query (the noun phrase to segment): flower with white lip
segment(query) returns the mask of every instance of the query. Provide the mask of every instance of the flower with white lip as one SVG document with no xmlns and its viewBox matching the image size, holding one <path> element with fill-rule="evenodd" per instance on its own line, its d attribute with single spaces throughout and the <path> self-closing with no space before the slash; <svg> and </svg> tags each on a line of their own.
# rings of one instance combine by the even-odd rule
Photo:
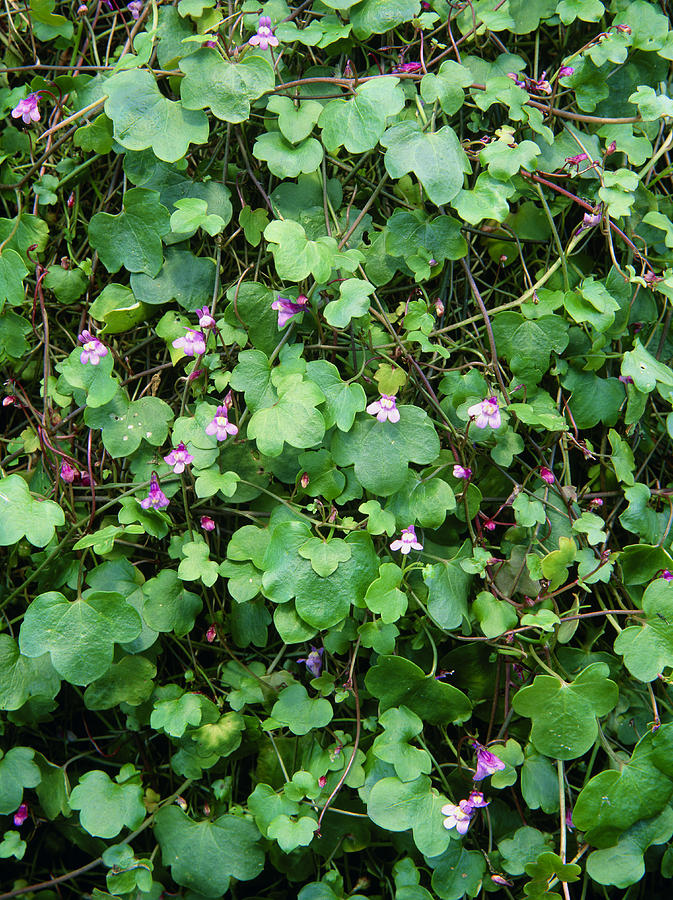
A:
<svg viewBox="0 0 673 900">
<path fill-rule="evenodd" d="M 400 538 L 391 543 L 390 548 L 393 552 L 399 550 L 404 555 L 408 555 L 412 549 L 417 550 L 423 550 L 423 545 L 417 539 L 414 526 L 410 526 L 403 530 Z"/>
<path fill-rule="evenodd" d="M 497 430 L 501 424 L 501 415 L 497 398 L 492 396 L 468 408 L 467 413 L 470 418 L 474 420 L 474 424 L 481 429 L 485 428 L 489 426 Z"/>
</svg>

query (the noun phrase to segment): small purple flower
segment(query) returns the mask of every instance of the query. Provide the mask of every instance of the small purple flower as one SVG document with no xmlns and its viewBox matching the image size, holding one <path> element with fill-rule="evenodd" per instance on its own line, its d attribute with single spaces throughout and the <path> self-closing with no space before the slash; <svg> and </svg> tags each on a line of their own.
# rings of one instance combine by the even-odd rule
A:
<svg viewBox="0 0 673 900">
<path fill-rule="evenodd" d="M 368 405 L 365 411 L 371 415 L 375 415 L 379 422 L 384 422 L 387 420 L 394 424 L 400 421 L 400 414 L 396 406 L 396 396 L 381 394 L 380 399 Z"/>
<path fill-rule="evenodd" d="M 259 46 L 261 50 L 267 50 L 269 46 L 276 47 L 279 43 L 273 32 L 271 18 L 267 16 L 261 16 L 259 22 L 256 34 L 249 39 L 248 43 L 253 46 Z"/>
<path fill-rule="evenodd" d="M 558 77 L 562 78 L 563 77 L 568 77 L 574 74 L 574 67 L 566 66 L 562 66 L 559 70 Z"/>
<path fill-rule="evenodd" d="M 490 426 L 494 429 L 498 429 L 501 424 L 501 414 L 496 396 L 492 396 L 468 408 L 467 413 L 470 418 L 474 418 L 474 423 L 478 428 L 482 429 Z"/>
<path fill-rule="evenodd" d="M 205 429 L 206 435 L 215 436 L 218 441 L 225 441 L 228 435 L 236 435 L 238 432 L 238 428 L 228 420 L 228 411 L 226 406 L 221 405 L 217 407 L 215 415 Z"/>
<path fill-rule="evenodd" d="M 214 530 L 216 526 L 215 522 L 210 516 L 203 515 L 200 519 L 200 527 L 205 531 L 210 532 Z"/>
<path fill-rule="evenodd" d="M 308 301 L 307 297 L 300 294 L 297 300 L 288 299 L 280 296 L 272 303 L 271 308 L 278 312 L 278 328 L 282 329 L 291 318 L 303 311 Z"/>
<path fill-rule="evenodd" d="M 542 73 L 540 78 L 536 80 L 531 78 L 530 85 L 531 90 L 535 90 L 541 93 L 547 94 L 551 94 L 552 91 L 551 86 L 546 79 L 546 71 Z"/>
<path fill-rule="evenodd" d="M 143 3 L 139 0 L 131 0 L 131 2 L 127 3 L 127 8 L 131 14 L 132 18 L 137 21 L 138 20 L 143 7 Z"/>
<path fill-rule="evenodd" d="M 441 808 L 441 813 L 446 817 L 443 824 L 446 829 L 456 828 L 457 832 L 462 835 L 466 833 L 470 825 L 474 812 L 474 807 L 470 804 L 468 800 L 461 800 L 458 805 L 448 803 Z"/>
<path fill-rule="evenodd" d="M 203 46 L 205 47 L 212 48 L 217 48 L 218 45 L 216 40 L 206 40 Z"/>
<path fill-rule="evenodd" d="M 472 475 L 472 471 L 469 467 L 464 467 L 461 465 L 457 464 L 453 466 L 452 471 L 455 478 L 466 480 L 470 479 Z"/>
<path fill-rule="evenodd" d="M 571 831 L 573 831 L 575 826 L 574 825 L 572 817 L 572 810 L 569 806 L 566 810 L 565 821 L 566 828 Z"/>
<path fill-rule="evenodd" d="M 196 310 L 196 313 L 199 318 L 199 325 L 201 329 L 212 328 L 215 324 L 215 320 L 211 314 L 208 306 L 205 306 Z"/>
<path fill-rule="evenodd" d="M 148 496 L 142 500 L 140 504 L 143 509 L 148 509 L 151 507 L 157 509 L 163 508 L 169 505 L 169 500 L 161 489 L 157 475 L 152 473 L 150 481 Z"/>
<path fill-rule="evenodd" d="M 594 212 L 586 212 L 584 213 L 582 222 L 578 229 L 578 233 L 589 228 L 599 225 L 602 219 L 602 211 L 600 210 Z"/>
<path fill-rule="evenodd" d="M 624 384 L 633 384 L 634 382 L 632 376 L 624 375 L 620 375 L 618 379 L 618 380 Z"/>
<path fill-rule="evenodd" d="M 175 339 L 172 343 L 174 348 L 182 349 L 186 356 L 199 356 L 205 353 L 206 349 L 206 341 L 203 332 L 191 329 L 186 329 L 186 336 Z"/>
<path fill-rule="evenodd" d="M 66 483 L 71 484 L 78 478 L 79 474 L 78 470 L 70 465 L 66 462 L 62 462 L 60 469 L 60 478 Z"/>
<path fill-rule="evenodd" d="M 28 811 L 28 807 L 26 803 L 21 803 L 14 815 L 13 821 L 15 826 L 20 827 L 25 822 L 29 815 Z"/>
<path fill-rule="evenodd" d="M 539 472 L 540 476 L 545 482 L 549 484 L 554 484 L 555 478 L 551 470 L 544 466 L 541 467 Z"/>
<path fill-rule="evenodd" d="M 423 549 L 423 546 L 417 539 L 414 526 L 410 526 L 401 532 L 401 537 L 391 543 L 390 548 L 393 552 L 399 550 L 404 555 L 408 555 L 412 549 L 419 551 Z"/>
<path fill-rule="evenodd" d="M 479 781 L 497 772 L 506 768 L 506 764 L 482 745 L 475 741 L 472 745 L 477 753 L 477 767 L 472 780 Z"/>
<path fill-rule="evenodd" d="M 673 574 L 670 570 L 666 569 L 665 569 L 661 571 L 661 573 L 660 577 L 666 581 L 668 582 L 672 582 L 673 580 Z"/>
<path fill-rule="evenodd" d="M 98 365 L 100 359 L 107 355 L 108 350 L 103 343 L 93 336 L 88 330 L 84 330 L 78 337 L 79 342 L 84 344 L 80 356 L 80 360 L 82 364 L 86 364 L 90 362 L 93 365 Z"/>
<path fill-rule="evenodd" d="M 515 84 L 516 86 L 523 87 L 525 86 L 525 81 L 519 79 L 516 73 L 510 72 L 506 74 Z"/>
<path fill-rule="evenodd" d="M 407 62 L 405 63 L 400 63 L 394 67 L 393 71 L 399 73 L 415 73 L 421 71 L 422 67 L 421 62 Z"/>
<path fill-rule="evenodd" d="M 207 630 L 206 635 L 206 639 L 208 643 L 213 643 L 217 635 L 217 629 L 215 624 L 211 624 Z"/>
<path fill-rule="evenodd" d="M 566 164 L 572 167 L 572 166 L 579 167 L 580 163 L 581 163 L 589 159 L 588 154 L 583 152 L 578 154 L 574 156 L 568 157 L 565 160 Z"/>
<path fill-rule="evenodd" d="M 312 645 L 311 650 L 306 658 L 297 659 L 297 662 L 305 664 L 308 671 L 310 671 L 315 678 L 319 677 L 322 669 L 322 657 L 324 652 L 324 648 L 317 648 Z"/>
<path fill-rule="evenodd" d="M 180 474 L 184 472 L 186 466 L 193 462 L 194 458 L 187 450 L 184 443 L 180 442 L 177 447 L 173 449 L 164 457 L 164 461 L 173 468 L 174 474 Z"/>
<path fill-rule="evenodd" d="M 468 798 L 467 802 L 473 809 L 480 808 L 484 808 L 489 805 L 489 801 L 486 801 L 484 795 L 481 791 L 472 790 Z"/>
<path fill-rule="evenodd" d="M 40 92 L 30 93 L 25 99 L 20 100 L 16 107 L 11 112 L 11 117 L 16 118 L 21 117 L 25 124 L 31 124 L 31 122 L 37 122 L 41 119 L 38 105 L 40 98 Z"/>
</svg>

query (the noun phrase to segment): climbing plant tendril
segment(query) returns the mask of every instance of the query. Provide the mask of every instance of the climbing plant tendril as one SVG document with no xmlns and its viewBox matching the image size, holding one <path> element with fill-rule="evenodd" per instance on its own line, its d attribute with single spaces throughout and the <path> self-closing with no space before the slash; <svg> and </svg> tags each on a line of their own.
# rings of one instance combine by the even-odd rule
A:
<svg viewBox="0 0 673 900">
<path fill-rule="evenodd" d="M 673 31 L 665 3 L 643 0 L 306 0 L 130 0 L 26 0 L 0 9 L 0 861 L 0 897 L 241 900 L 451 900 L 488 895 L 517 900 L 640 900 L 669 896 L 673 867 L 673 124 Z"/>
</svg>

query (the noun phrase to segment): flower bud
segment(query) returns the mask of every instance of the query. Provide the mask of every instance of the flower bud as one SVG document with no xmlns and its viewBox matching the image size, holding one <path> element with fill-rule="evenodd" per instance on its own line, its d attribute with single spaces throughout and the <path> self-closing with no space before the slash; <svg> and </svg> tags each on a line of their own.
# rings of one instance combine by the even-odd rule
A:
<svg viewBox="0 0 673 900">
<path fill-rule="evenodd" d="M 209 532 L 215 530 L 215 522 L 210 516 L 202 515 L 200 521 L 200 527 L 205 531 Z"/>
<path fill-rule="evenodd" d="M 308 487 L 309 483 L 310 480 L 309 475 L 307 472 L 303 472 L 301 476 L 300 483 L 302 488 L 305 489 Z"/>
<path fill-rule="evenodd" d="M 215 624 L 211 624 L 207 630 L 206 635 L 206 639 L 208 643 L 213 643 L 217 635 L 217 630 Z"/>
</svg>

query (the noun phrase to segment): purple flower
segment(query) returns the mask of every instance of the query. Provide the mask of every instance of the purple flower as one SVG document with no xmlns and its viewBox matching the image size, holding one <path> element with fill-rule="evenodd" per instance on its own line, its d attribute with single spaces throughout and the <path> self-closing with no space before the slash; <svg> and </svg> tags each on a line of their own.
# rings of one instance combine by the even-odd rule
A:
<svg viewBox="0 0 673 900">
<path fill-rule="evenodd" d="M 472 790 L 468 798 L 467 802 L 473 809 L 480 808 L 484 808 L 489 805 L 489 801 L 486 801 L 482 792 L 476 790 Z"/>
<path fill-rule="evenodd" d="M 467 467 L 463 467 L 462 465 L 456 464 L 453 468 L 453 474 L 455 478 L 467 480 L 471 478 L 472 474 L 472 470 Z"/>
<path fill-rule="evenodd" d="M 221 405 L 217 407 L 215 415 L 205 429 L 206 435 L 215 436 L 218 441 L 225 441 L 228 435 L 236 435 L 238 432 L 238 428 L 228 420 L 228 411 L 226 406 Z"/>
<path fill-rule="evenodd" d="M 559 70 L 558 77 L 568 77 L 574 74 L 574 68 L 569 66 L 562 66 Z"/>
<path fill-rule="evenodd" d="M 473 742 L 473 746 L 477 753 L 477 767 L 473 779 L 475 781 L 480 781 L 498 771 L 505 769 L 506 764 L 494 754 L 477 742 Z"/>
<path fill-rule="evenodd" d="M 540 468 L 540 476 L 545 482 L 549 484 L 554 484 L 555 478 L 551 470 L 544 466 Z"/>
<path fill-rule="evenodd" d="M 417 539 L 414 526 L 410 526 L 401 532 L 401 538 L 391 542 L 390 549 L 394 551 L 400 550 L 403 555 L 408 555 L 412 549 L 421 551 L 424 547 Z"/>
<path fill-rule="evenodd" d="M 182 349 L 186 356 L 199 356 L 205 353 L 206 349 L 206 341 L 203 332 L 191 329 L 187 329 L 186 336 L 175 339 L 172 343 L 174 348 Z"/>
<path fill-rule="evenodd" d="M 71 484 L 78 478 L 79 474 L 78 470 L 70 465 L 66 462 L 62 462 L 60 470 L 60 476 L 63 481 L 69 484 Z"/>
<path fill-rule="evenodd" d="M 541 77 L 537 80 L 531 79 L 530 84 L 531 90 L 535 90 L 541 93 L 547 94 L 551 94 L 552 90 L 550 85 L 546 78 L 546 71 L 542 73 Z"/>
<path fill-rule="evenodd" d="M 665 569 L 661 571 L 661 573 L 660 577 L 666 581 L 668 582 L 672 582 L 673 580 L 673 574 L 670 570 L 666 569 Z"/>
<path fill-rule="evenodd" d="M 214 530 L 216 526 L 215 522 L 210 516 L 203 515 L 200 519 L 200 527 L 205 531 L 209 532 Z"/>
<path fill-rule="evenodd" d="M 80 360 L 82 364 L 86 364 L 90 362 L 93 365 L 98 365 L 100 359 L 107 355 L 108 350 L 103 343 L 93 336 L 88 330 L 84 330 L 78 337 L 79 342 L 84 344 L 80 356 Z"/>
<path fill-rule="evenodd" d="M 324 652 L 324 648 L 316 648 L 313 644 L 307 658 L 296 659 L 298 663 L 304 663 L 308 671 L 310 671 L 315 678 L 319 677 L 322 669 L 322 657 Z"/>
<path fill-rule="evenodd" d="M 217 48 L 218 45 L 216 40 L 206 40 L 203 46 L 205 47 L 212 48 Z"/>
<path fill-rule="evenodd" d="M 25 124 L 31 124 L 31 122 L 36 122 L 40 120 L 40 113 L 38 107 L 40 96 L 39 92 L 31 93 L 24 99 L 20 100 L 16 107 L 11 112 L 11 117 L 16 118 L 21 117 Z"/>
<path fill-rule="evenodd" d="M 405 63 L 401 63 L 394 67 L 393 71 L 400 73 L 413 73 L 418 72 L 422 69 L 421 62 L 407 62 Z"/>
<path fill-rule="evenodd" d="M 132 0 L 127 4 L 127 8 L 131 14 L 132 18 L 137 21 L 139 18 L 143 5 L 142 0 Z"/>
<path fill-rule="evenodd" d="M 494 429 L 498 429 L 501 424 L 501 414 L 496 396 L 492 396 L 468 408 L 467 413 L 470 418 L 474 418 L 474 423 L 478 428 L 483 429 L 490 425 Z"/>
<path fill-rule="evenodd" d="M 26 803 L 21 803 L 14 815 L 13 821 L 15 826 L 20 827 L 25 822 L 29 815 L 28 811 L 28 807 Z"/>
<path fill-rule="evenodd" d="M 207 630 L 206 634 L 206 638 L 207 642 L 212 643 L 217 636 L 217 629 L 215 624 L 211 624 Z"/>
<path fill-rule="evenodd" d="M 569 806 L 566 810 L 565 821 L 565 825 L 570 831 L 574 831 L 574 825 L 572 817 L 572 810 Z"/>
<path fill-rule="evenodd" d="M 618 379 L 618 380 L 624 384 L 633 384 L 634 382 L 632 376 L 624 375 L 620 375 Z"/>
<path fill-rule="evenodd" d="M 468 800 L 461 800 L 458 805 L 448 803 L 441 808 L 441 813 L 446 817 L 444 821 L 444 827 L 448 830 L 455 827 L 459 834 L 464 835 L 468 829 L 475 810 Z"/>
<path fill-rule="evenodd" d="M 180 442 L 176 448 L 171 450 L 168 455 L 164 456 L 164 461 L 173 468 L 174 473 L 179 474 L 185 471 L 185 466 L 193 462 L 194 458 L 187 450 L 183 442 Z"/>
<path fill-rule="evenodd" d="M 582 231 L 600 224 L 602 217 L 602 211 L 600 210 L 594 212 L 586 212 L 584 213 L 582 222 L 578 230 L 578 233 Z"/>
<path fill-rule="evenodd" d="M 515 84 L 516 86 L 523 87 L 525 86 L 525 81 L 519 79 L 516 73 L 510 72 L 506 74 Z"/>
<path fill-rule="evenodd" d="M 214 327 L 215 321 L 211 314 L 208 306 L 205 306 L 196 310 L 196 313 L 199 318 L 199 325 L 202 329 Z"/>
<path fill-rule="evenodd" d="M 282 329 L 291 318 L 303 311 L 308 301 L 307 297 L 300 294 L 297 300 L 288 299 L 280 296 L 272 303 L 271 308 L 278 312 L 278 328 Z"/>
<path fill-rule="evenodd" d="M 142 500 L 140 504 L 143 509 L 148 509 L 151 507 L 157 509 L 163 508 L 169 505 L 169 501 L 161 489 L 158 478 L 155 473 L 152 473 L 150 481 L 148 496 Z"/>
<path fill-rule="evenodd" d="M 248 43 L 253 46 L 259 46 L 261 50 L 266 50 L 270 47 L 276 47 L 279 43 L 273 32 L 271 19 L 267 16 L 261 16 L 259 22 L 256 34 L 249 39 Z"/>
<path fill-rule="evenodd" d="M 583 152 L 578 154 L 574 156 L 568 157 L 565 160 L 566 164 L 570 166 L 574 166 L 578 167 L 580 163 L 588 160 L 588 154 Z"/>
<path fill-rule="evenodd" d="M 379 422 L 384 422 L 387 420 L 393 423 L 397 423 L 400 419 L 400 414 L 396 407 L 396 396 L 381 394 L 380 399 L 368 405 L 365 411 L 371 415 L 375 415 Z"/>
</svg>

